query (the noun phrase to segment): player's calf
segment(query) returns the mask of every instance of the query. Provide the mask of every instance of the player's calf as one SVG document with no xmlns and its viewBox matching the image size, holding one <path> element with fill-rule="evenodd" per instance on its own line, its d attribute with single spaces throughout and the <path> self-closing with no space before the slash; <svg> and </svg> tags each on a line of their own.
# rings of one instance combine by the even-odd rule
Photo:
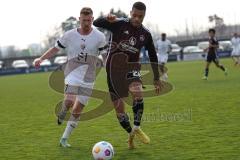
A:
<svg viewBox="0 0 240 160">
<path fill-rule="evenodd" d="M 70 107 L 71 108 L 73 105 L 73 101 L 69 100 L 65 100 L 62 102 L 62 106 L 60 112 L 58 114 L 57 124 L 60 125 L 63 123 L 66 117 L 67 113 Z"/>
<path fill-rule="evenodd" d="M 119 121 L 120 124 L 124 130 L 125 130 L 130 134 L 132 132 L 132 128 L 129 121 L 129 116 L 125 113 L 117 113 L 117 117 Z"/>
</svg>

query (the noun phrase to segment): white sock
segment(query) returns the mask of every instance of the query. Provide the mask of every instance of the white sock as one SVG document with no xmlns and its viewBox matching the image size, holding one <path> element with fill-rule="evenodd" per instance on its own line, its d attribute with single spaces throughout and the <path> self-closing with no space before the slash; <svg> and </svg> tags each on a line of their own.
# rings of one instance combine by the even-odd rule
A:
<svg viewBox="0 0 240 160">
<path fill-rule="evenodd" d="M 78 124 L 79 120 L 79 118 L 72 117 L 74 116 L 72 114 L 70 118 L 70 119 L 67 123 L 67 125 L 64 132 L 62 136 L 62 138 L 67 139 L 68 139 L 74 128 L 76 128 Z"/>
<path fill-rule="evenodd" d="M 133 128 L 133 130 L 136 130 L 140 128 L 140 126 L 138 126 L 134 125 Z"/>
</svg>

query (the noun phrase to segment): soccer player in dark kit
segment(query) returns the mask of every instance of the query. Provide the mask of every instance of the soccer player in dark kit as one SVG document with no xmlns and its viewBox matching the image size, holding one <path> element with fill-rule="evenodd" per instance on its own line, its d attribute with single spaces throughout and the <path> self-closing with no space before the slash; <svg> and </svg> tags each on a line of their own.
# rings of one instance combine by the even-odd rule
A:
<svg viewBox="0 0 240 160">
<path fill-rule="evenodd" d="M 140 128 L 140 124 L 144 108 L 143 95 L 141 77 L 140 70 L 141 66 L 139 60 L 141 47 L 145 47 L 148 52 L 154 76 L 153 80 L 156 91 L 158 95 L 162 85 L 159 79 L 158 61 L 157 56 L 153 42 L 151 34 L 142 24 L 143 20 L 145 16 L 146 8 L 145 4 L 141 2 L 135 2 L 132 7 L 132 9 L 130 12 L 130 18 L 124 18 L 118 19 L 115 15 L 109 14 L 108 16 L 96 19 L 93 24 L 97 27 L 100 27 L 108 30 L 112 32 L 110 39 L 110 51 L 107 57 L 106 65 L 107 77 L 108 86 L 111 97 L 116 113 L 118 119 L 121 125 L 129 134 L 128 141 L 128 145 L 129 149 L 135 148 L 133 140 L 136 135 L 142 142 L 146 144 L 150 143 L 150 139 Z M 133 128 L 131 127 L 128 116 L 125 111 L 124 103 L 123 98 L 128 97 L 128 91 L 131 93 L 133 101 L 133 106 L 132 108 L 134 116 L 134 124 Z"/>
<path fill-rule="evenodd" d="M 212 61 L 214 62 L 217 67 L 223 71 L 224 71 L 225 75 L 227 75 L 227 69 L 221 64 L 219 62 L 217 54 L 217 49 L 219 46 L 219 44 L 215 36 L 215 31 L 216 33 L 215 29 L 209 29 L 209 47 L 204 50 L 204 51 L 208 53 L 207 54 L 206 64 L 204 77 L 201 79 L 206 80 L 208 79 L 209 67 Z"/>
</svg>

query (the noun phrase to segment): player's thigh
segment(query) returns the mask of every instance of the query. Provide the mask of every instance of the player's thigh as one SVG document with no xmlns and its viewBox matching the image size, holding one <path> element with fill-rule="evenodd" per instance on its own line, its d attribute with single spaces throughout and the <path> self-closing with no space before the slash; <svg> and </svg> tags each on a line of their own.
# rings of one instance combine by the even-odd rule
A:
<svg viewBox="0 0 240 160">
<path fill-rule="evenodd" d="M 111 99 L 113 102 L 119 99 L 123 98 L 128 97 L 128 81 L 126 77 L 126 72 L 113 72 L 110 74 L 111 73 L 107 73 L 107 78 L 108 86 L 111 97 Z"/>
<path fill-rule="evenodd" d="M 76 96 L 78 93 L 78 88 L 77 86 L 73 86 L 68 84 L 65 84 L 64 89 L 64 101 L 66 106 L 72 107 L 75 101 Z"/>
<path fill-rule="evenodd" d="M 143 94 L 142 83 L 137 81 L 134 81 L 130 83 L 129 86 L 129 90 L 132 95 L 133 99 L 135 100 L 142 99 L 143 98 Z"/>
<path fill-rule="evenodd" d="M 168 60 L 168 55 L 164 55 L 163 60 L 164 63 L 166 64 Z"/>
</svg>

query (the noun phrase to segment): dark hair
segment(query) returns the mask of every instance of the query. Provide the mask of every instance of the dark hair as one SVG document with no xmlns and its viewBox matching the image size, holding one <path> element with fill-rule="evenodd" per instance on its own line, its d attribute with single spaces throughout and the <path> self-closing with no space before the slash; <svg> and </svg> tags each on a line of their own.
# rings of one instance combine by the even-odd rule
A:
<svg viewBox="0 0 240 160">
<path fill-rule="evenodd" d="M 90 15 L 91 14 L 92 16 L 93 12 L 92 9 L 88 7 L 83 7 L 80 12 L 80 15 L 83 15 L 81 14 L 86 15 Z"/>
<path fill-rule="evenodd" d="M 211 28 L 210 30 L 209 28 L 209 33 L 212 32 L 215 34 L 216 30 L 215 32 L 215 29 Z"/>
<path fill-rule="evenodd" d="M 166 38 L 166 33 L 162 33 L 161 36 L 165 36 Z"/>
<path fill-rule="evenodd" d="M 146 5 L 142 2 L 135 2 L 132 7 L 133 10 L 134 8 L 140 10 L 146 11 Z"/>
</svg>

